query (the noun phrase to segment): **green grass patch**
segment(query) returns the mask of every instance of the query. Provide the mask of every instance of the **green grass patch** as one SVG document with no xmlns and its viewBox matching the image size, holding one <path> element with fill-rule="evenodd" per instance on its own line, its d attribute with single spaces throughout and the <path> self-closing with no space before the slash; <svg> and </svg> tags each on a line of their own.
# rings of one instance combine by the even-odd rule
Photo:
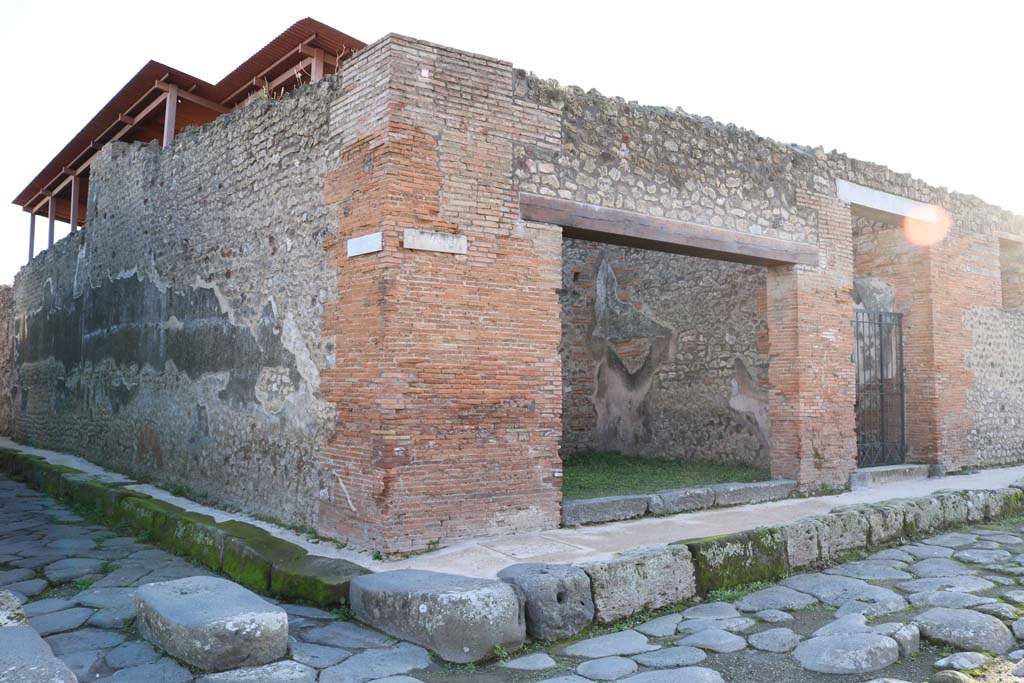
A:
<svg viewBox="0 0 1024 683">
<path fill-rule="evenodd" d="M 694 487 L 708 484 L 764 481 L 770 478 L 768 470 L 745 464 L 731 463 L 718 463 L 696 460 L 687 461 L 652 457 L 628 456 L 618 452 L 582 451 L 563 458 L 563 495 L 570 500 L 629 494 L 649 493 L 661 490 Z"/>
</svg>

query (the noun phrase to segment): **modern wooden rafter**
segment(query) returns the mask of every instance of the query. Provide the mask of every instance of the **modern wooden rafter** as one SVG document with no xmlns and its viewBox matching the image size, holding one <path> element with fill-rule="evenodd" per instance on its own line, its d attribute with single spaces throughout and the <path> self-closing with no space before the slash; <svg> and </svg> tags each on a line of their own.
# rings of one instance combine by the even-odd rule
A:
<svg viewBox="0 0 1024 683">
<path fill-rule="evenodd" d="M 563 226 L 563 236 L 612 244 L 721 260 L 763 265 L 801 264 L 815 266 L 818 262 L 818 248 L 814 245 L 740 232 L 689 222 L 663 218 L 581 202 L 526 193 L 520 193 L 520 216 L 527 221 L 548 223 Z"/>
<path fill-rule="evenodd" d="M 54 220 L 67 220 L 74 230 L 84 224 L 90 166 L 106 144 L 117 140 L 142 141 L 159 140 L 165 148 L 171 145 L 176 134 L 188 126 L 202 125 L 247 105 L 264 91 L 277 95 L 306 82 L 314 82 L 337 71 L 341 62 L 366 44 L 315 20 L 305 19 L 293 25 L 215 85 L 155 62 L 150 62 L 108 103 L 15 200 L 30 216 L 30 233 L 34 235 L 35 215 L 47 215 L 51 245 Z"/>
</svg>

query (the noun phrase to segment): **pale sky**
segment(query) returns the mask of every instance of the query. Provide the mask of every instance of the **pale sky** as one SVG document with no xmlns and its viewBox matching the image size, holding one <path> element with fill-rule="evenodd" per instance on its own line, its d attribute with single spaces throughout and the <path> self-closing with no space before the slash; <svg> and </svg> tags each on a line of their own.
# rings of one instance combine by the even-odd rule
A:
<svg viewBox="0 0 1024 683">
<path fill-rule="evenodd" d="M 179 0 L 173 3 L 76 1 L 25 2 L 6 0 L 0 6 L 0 60 L 7 74 L 0 111 L 0 227 L 0 283 L 10 283 L 27 258 L 28 215 L 9 202 L 147 60 L 154 59 L 214 83 L 293 22 L 308 15 L 368 43 L 391 31 L 507 60 L 544 77 L 651 105 L 680 106 L 688 112 L 739 125 L 776 140 L 840 150 L 1024 214 L 1024 76 L 1024 3 L 1013 0 L 960 2 L 929 1 L 699 2 L 572 2 L 519 0 L 513 3 L 421 1 L 264 3 Z M 37 252 L 46 247 L 46 220 L 37 218 Z M 58 224 L 58 238 L 67 233 L 67 225 Z"/>
</svg>

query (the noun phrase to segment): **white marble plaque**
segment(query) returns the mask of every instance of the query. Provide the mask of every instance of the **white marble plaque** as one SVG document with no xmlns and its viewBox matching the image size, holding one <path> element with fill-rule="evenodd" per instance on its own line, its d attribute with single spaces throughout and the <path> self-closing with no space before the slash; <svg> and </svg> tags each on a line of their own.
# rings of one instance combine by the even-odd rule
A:
<svg viewBox="0 0 1024 683">
<path fill-rule="evenodd" d="M 382 232 L 378 232 L 352 238 L 347 240 L 347 256 L 351 257 L 381 251 L 382 249 Z"/>
<path fill-rule="evenodd" d="M 456 254 L 466 254 L 468 246 L 467 239 L 465 235 L 425 231 L 406 228 L 404 232 L 403 245 L 406 249 L 422 250 Z"/>
</svg>

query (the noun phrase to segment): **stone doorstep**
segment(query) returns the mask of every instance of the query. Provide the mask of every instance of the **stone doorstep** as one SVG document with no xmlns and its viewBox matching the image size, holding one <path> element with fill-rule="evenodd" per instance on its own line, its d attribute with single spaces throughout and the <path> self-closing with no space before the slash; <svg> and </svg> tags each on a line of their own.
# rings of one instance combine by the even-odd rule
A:
<svg viewBox="0 0 1024 683">
<path fill-rule="evenodd" d="M 860 468 L 850 475 L 850 487 L 853 491 L 891 483 L 926 479 L 933 475 L 930 466 L 926 464 L 904 464 L 885 466 Z"/>
<path fill-rule="evenodd" d="M 213 571 L 218 571 L 249 589 L 288 601 L 297 601 L 328 607 L 346 603 L 351 578 L 369 571 L 346 560 L 309 555 L 305 549 L 275 537 L 263 529 L 237 520 L 218 523 L 211 517 L 189 511 L 141 492 L 124 488 L 125 481 L 109 476 L 91 475 L 69 467 L 52 464 L 43 458 L 7 449 L 0 449 L 0 470 L 56 498 L 92 509 L 105 518 L 126 524 L 137 532 L 149 534 L 154 544 L 195 561 Z"/>
<path fill-rule="evenodd" d="M 796 481 L 778 479 L 758 482 L 742 483 L 726 483 L 680 489 L 665 490 L 650 494 L 638 494 L 563 501 L 562 516 L 562 526 L 576 526 L 626 520 L 651 515 L 668 515 L 729 506 L 760 503 L 787 498 L 796 488 Z"/>
</svg>

